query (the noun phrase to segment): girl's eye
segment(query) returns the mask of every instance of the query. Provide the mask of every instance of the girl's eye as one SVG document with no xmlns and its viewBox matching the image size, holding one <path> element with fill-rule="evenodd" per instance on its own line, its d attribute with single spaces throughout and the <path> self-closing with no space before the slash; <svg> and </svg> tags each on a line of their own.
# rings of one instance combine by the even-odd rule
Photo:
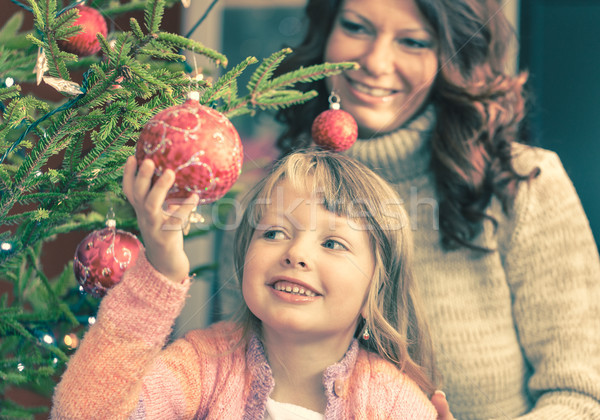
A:
<svg viewBox="0 0 600 420">
<path fill-rule="evenodd" d="M 332 239 L 328 239 L 321 245 L 324 247 L 329 249 L 338 250 L 347 250 L 347 248 L 339 242 Z"/>
<path fill-rule="evenodd" d="M 263 237 L 267 239 L 276 240 L 280 240 L 285 238 L 285 236 L 283 232 L 279 230 L 268 230 L 263 233 Z"/>
</svg>

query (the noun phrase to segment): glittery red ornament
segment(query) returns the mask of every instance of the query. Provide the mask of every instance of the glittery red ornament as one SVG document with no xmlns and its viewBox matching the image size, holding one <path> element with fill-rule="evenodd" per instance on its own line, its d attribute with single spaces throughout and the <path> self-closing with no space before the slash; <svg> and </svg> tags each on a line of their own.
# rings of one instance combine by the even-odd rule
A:
<svg viewBox="0 0 600 420">
<path fill-rule="evenodd" d="M 323 112 L 316 117 L 312 126 L 312 135 L 314 142 L 322 148 L 339 152 L 346 150 L 352 146 L 356 140 L 358 135 L 358 128 L 355 119 L 346 111 L 339 109 L 339 104 L 338 107 L 334 107 Z"/>
<path fill-rule="evenodd" d="M 167 198 L 184 198 L 194 193 L 198 194 L 201 204 L 210 203 L 222 197 L 233 185 L 241 172 L 243 157 L 243 148 L 238 132 L 226 116 L 219 112 L 198 102 L 196 95 L 191 95 L 190 99 L 180 105 L 174 106 L 160 112 L 147 123 L 140 134 L 136 150 L 138 165 L 146 158 L 153 160 L 156 166 L 154 180 L 167 169 L 172 169 L 177 176 Z"/>
<path fill-rule="evenodd" d="M 59 47 L 65 51 L 81 56 L 87 56 L 92 55 L 100 51 L 100 44 L 96 36 L 97 33 L 101 33 L 106 38 L 108 34 L 107 24 L 105 19 L 99 11 L 93 8 L 83 5 L 79 5 L 75 7 L 79 12 L 79 16 L 76 20 L 73 26 L 78 25 L 82 26 L 82 32 L 67 39 L 58 41 Z"/>
<path fill-rule="evenodd" d="M 143 246 L 136 236 L 128 232 L 117 229 L 110 225 L 105 228 L 91 233 L 84 238 L 77 247 L 73 264 L 76 279 L 85 291 L 97 297 L 103 297 L 109 289 L 120 281 L 126 269 L 134 264 Z"/>
</svg>

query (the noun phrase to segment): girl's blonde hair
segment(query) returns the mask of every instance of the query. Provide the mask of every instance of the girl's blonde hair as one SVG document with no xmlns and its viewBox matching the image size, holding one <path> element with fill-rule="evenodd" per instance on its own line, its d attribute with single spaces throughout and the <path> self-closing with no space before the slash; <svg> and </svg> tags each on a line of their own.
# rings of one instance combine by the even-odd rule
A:
<svg viewBox="0 0 600 420">
<path fill-rule="evenodd" d="M 427 393 L 434 392 L 437 376 L 434 364 L 431 337 L 418 300 L 416 286 L 412 271 L 412 237 L 407 215 L 402 206 L 402 201 L 395 190 L 384 180 L 361 163 L 338 153 L 309 149 L 290 154 L 278 162 L 269 175 L 251 190 L 245 200 L 245 209 L 236 236 L 234 252 L 235 271 L 241 288 L 245 257 L 256 226 L 260 221 L 275 188 L 284 178 L 294 186 L 319 195 L 325 208 L 333 213 L 361 222 L 369 237 L 375 258 L 375 270 L 368 294 L 366 306 L 367 317 L 358 325 L 355 335 L 365 347 L 391 362 L 408 375 Z M 238 315 L 238 324 L 243 330 L 246 339 L 252 331 L 260 333 L 260 322 L 244 304 Z M 370 335 L 369 341 L 361 339 L 363 328 L 368 328 Z"/>
</svg>

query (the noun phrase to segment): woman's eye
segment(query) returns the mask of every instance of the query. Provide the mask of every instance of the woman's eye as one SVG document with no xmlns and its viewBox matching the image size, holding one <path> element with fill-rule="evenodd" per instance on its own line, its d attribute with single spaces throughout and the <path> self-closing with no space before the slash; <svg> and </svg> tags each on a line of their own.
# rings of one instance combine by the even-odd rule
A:
<svg viewBox="0 0 600 420">
<path fill-rule="evenodd" d="M 285 238 L 285 236 L 283 232 L 279 230 L 268 230 L 263 233 L 263 237 L 267 239 L 276 240 L 280 240 Z"/>
<path fill-rule="evenodd" d="M 339 250 L 346 250 L 347 248 L 339 242 L 332 239 L 328 239 L 323 243 L 323 247 L 330 249 Z"/>
<path fill-rule="evenodd" d="M 423 39 L 407 38 L 403 38 L 398 41 L 401 45 L 403 45 L 412 49 L 428 49 L 432 48 L 432 42 L 428 40 Z"/>
<path fill-rule="evenodd" d="M 363 25 L 360 24 L 349 20 L 343 19 L 340 20 L 340 25 L 343 29 L 349 33 L 357 34 L 366 32 L 366 30 Z"/>
</svg>

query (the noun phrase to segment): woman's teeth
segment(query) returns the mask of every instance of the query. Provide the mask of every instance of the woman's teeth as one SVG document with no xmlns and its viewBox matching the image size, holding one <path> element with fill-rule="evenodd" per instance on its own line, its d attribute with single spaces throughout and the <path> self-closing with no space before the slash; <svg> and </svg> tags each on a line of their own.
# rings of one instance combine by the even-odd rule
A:
<svg viewBox="0 0 600 420">
<path fill-rule="evenodd" d="M 312 297 L 316 296 L 315 292 L 310 291 L 298 286 L 294 286 L 277 283 L 273 285 L 274 289 L 281 291 L 298 295 L 302 295 Z"/>
<path fill-rule="evenodd" d="M 388 96 L 394 94 L 396 91 L 390 89 L 378 88 L 372 88 L 366 85 L 353 81 L 352 86 L 358 91 L 372 96 L 381 97 Z"/>
</svg>

